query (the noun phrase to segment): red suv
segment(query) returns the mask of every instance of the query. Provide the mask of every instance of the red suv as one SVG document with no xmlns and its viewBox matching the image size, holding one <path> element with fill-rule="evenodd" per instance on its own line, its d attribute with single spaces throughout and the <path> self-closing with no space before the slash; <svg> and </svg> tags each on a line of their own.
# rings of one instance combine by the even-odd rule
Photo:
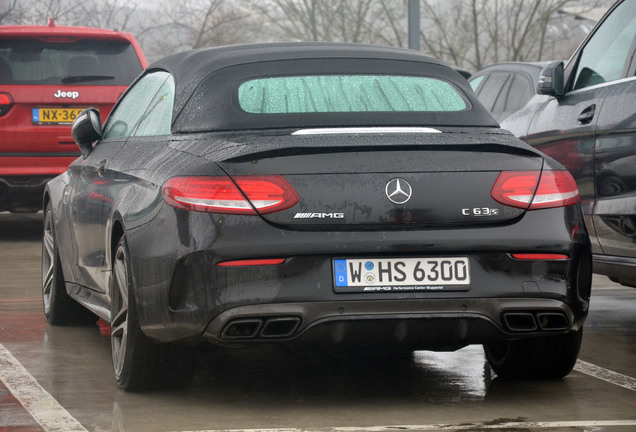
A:
<svg viewBox="0 0 636 432">
<path fill-rule="evenodd" d="M 64 171 L 80 153 L 71 136 L 71 124 L 81 110 L 90 106 L 99 108 L 104 119 L 127 87 L 147 66 L 147 61 L 138 43 L 130 33 L 96 28 L 56 26 L 52 19 L 47 26 L 0 26 L 0 211 L 33 212 L 41 210 L 42 194 L 46 182 Z"/>
</svg>

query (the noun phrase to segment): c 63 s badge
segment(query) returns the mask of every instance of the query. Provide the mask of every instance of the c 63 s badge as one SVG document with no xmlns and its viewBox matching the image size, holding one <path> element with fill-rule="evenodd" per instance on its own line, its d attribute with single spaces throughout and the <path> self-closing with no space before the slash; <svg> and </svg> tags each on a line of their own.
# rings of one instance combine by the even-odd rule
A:
<svg viewBox="0 0 636 432">
<path fill-rule="evenodd" d="M 464 216 L 486 217 L 489 216 L 499 216 L 499 209 L 495 208 L 463 208 L 461 211 Z"/>
</svg>

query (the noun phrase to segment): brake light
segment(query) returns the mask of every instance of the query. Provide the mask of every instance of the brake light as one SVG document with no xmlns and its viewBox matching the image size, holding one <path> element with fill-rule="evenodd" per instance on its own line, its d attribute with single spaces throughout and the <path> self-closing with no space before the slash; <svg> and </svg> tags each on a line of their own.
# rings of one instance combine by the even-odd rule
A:
<svg viewBox="0 0 636 432">
<path fill-rule="evenodd" d="M 530 210 L 568 206 L 579 202 L 579 192 L 575 181 L 569 172 L 565 170 L 559 171 L 525 171 L 501 172 L 491 191 L 491 197 L 501 204 L 513 207 Z"/>
<path fill-rule="evenodd" d="M 79 39 L 77 37 L 67 36 L 43 36 L 39 38 L 39 39 L 45 42 L 52 43 L 70 43 L 75 42 Z"/>
<path fill-rule="evenodd" d="M 0 116 L 2 116 L 6 114 L 11 109 L 13 105 L 13 101 L 11 97 L 8 93 L 0 93 Z"/>
<path fill-rule="evenodd" d="M 165 201 L 174 207 L 192 211 L 231 214 L 244 214 L 248 215 L 265 214 L 284 210 L 293 206 L 298 202 L 299 196 L 284 178 L 280 176 L 240 176 L 232 179 L 226 176 L 215 177 L 209 176 L 207 177 L 176 177 L 169 180 L 164 184 L 162 191 Z"/>
</svg>

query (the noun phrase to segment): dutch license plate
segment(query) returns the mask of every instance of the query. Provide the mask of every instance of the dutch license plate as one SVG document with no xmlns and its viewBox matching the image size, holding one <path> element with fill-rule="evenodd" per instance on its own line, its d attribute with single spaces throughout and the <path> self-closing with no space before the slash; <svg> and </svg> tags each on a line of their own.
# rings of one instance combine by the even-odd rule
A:
<svg viewBox="0 0 636 432">
<path fill-rule="evenodd" d="M 71 124 L 84 108 L 32 108 L 32 120 L 33 124 Z"/>
<path fill-rule="evenodd" d="M 382 292 L 405 291 L 465 291 L 470 289 L 470 266 L 468 257 L 451 257 L 447 258 L 397 258 L 385 259 L 379 258 L 357 259 L 333 259 L 334 279 L 335 292 Z"/>
</svg>

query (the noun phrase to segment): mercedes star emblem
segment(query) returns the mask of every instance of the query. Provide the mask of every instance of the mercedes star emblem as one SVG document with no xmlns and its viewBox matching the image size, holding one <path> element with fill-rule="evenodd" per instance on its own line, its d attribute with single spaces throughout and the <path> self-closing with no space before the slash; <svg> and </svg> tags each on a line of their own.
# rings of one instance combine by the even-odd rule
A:
<svg viewBox="0 0 636 432">
<path fill-rule="evenodd" d="M 412 188 L 410 184 L 406 181 L 402 179 L 396 178 L 389 181 L 386 186 L 385 190 L 387 198 L 392 202 L 396 204 L 404 204 L 410 200 L 412 193 Z"/>
</svg>

